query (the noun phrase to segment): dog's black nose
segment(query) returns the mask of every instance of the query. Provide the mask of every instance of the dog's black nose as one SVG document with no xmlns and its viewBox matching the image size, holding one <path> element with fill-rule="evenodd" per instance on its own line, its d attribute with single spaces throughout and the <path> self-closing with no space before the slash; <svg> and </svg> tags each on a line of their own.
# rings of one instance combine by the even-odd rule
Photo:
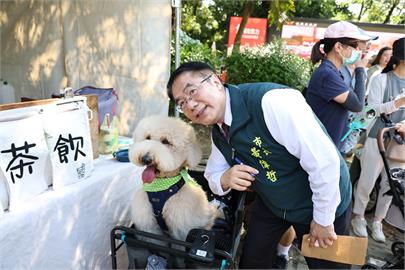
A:
<svg viewBox="0 0 405 270">
<path fill-rule="evenodd" d="M 149 155 L 148 153 L 143 156 L 141 162 L 142 160 L 142 164 L 146 165 L 150 165 L 152 163 L 152 159 Z"/>
</svg>

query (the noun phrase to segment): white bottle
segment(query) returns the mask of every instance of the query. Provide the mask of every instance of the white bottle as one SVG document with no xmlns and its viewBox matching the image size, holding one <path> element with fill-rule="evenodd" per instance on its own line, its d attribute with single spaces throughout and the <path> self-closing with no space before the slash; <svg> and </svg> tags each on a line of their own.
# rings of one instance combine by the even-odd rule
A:
<svg viewBox="0 0 405 270">
<path fill-rule="evenodd" d="M 8 82 L 1 79 L 0 80 L 0 104 L 13 103 L 17 102 L 16 101 L 15 98 L 15 94 L 14 89 Z"/>
</svg>

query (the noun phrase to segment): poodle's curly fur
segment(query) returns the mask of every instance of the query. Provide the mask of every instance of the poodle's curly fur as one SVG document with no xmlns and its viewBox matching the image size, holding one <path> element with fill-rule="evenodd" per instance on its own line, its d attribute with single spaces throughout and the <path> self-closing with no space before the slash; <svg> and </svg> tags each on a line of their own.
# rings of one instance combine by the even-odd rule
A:
<svg viewBox="0 0 405 270">
<path fill-rule="evenodd" d="M 178 174 L 181 169 L 187 166 L 191 168 L 197 166 L 201 158 L 202 154 L 193 128 L 180 119 L 166 116 L 150 116 L 140 121 L 136 128 L 133 136 L 134 142 L 130 149 L 129 154 L 130 161 L 139 166 L 153 166 L 157 177 L 170 177 Z M 201 187 L 195 185 L 185 184 L 177 193 L 168 199 L 163 209 L 163 217 L 168 227 L 170 236 L 176 239 L 185 240 L 190 229 L 197 228 L 201 228 L 210 229 L 213 225 L 215 218 L 221 215 L 219 211 L 213 206 L 209 204 L 206 194 Z M 137 229 L 158 234 L 163 233 L 159 226 L 155 217 L 147 193 L 141 188 L 135 192 L 131 206 L 131 212 L 132 220 Z M 148 164 L 144 164 L 146 160 Z"/>
</svg>

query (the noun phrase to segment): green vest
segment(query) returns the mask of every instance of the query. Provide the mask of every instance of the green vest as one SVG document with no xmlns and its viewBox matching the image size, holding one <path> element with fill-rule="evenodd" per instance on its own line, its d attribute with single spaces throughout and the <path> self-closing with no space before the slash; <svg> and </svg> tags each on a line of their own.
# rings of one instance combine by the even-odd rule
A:
<svg viewBox="0 0 405 270">
<path fill-rule="evenodd" d="M 301 166 L 298 159 L 288 152 L 286 148 L 274 139 L 266 126 L 261 105 L 261 101 L 264 94 L 273 89 L 286 88 L 286 87 L 271 83 L 251 83 L 237 86 L 227 85 L 231 100 L 232 124 L 229 130 L 229 142 L 225 139 L 217 125 L 213 126 L 212 134 L 213 142 L 221 152 L 230 166 L 235 165 L 234 157 L 239 158 L 242 162 L 259 170 L 256 180 L 251 187 L 274 214 L 291 222 L 309 224 L 313 218 L 313 211 L 312 192 L 309 185 L 308 174 Z M 348 169 L 345 162 L 336 149 L 340 159 L 340 180 L 339 184 L 341 200 L 336 212 L 336 217 L 340 216 L 349 206 L 351 199 L 351 186 Z M 318 121 L 326 134 L 327 134 L 322 124 Z"/>
</svg>

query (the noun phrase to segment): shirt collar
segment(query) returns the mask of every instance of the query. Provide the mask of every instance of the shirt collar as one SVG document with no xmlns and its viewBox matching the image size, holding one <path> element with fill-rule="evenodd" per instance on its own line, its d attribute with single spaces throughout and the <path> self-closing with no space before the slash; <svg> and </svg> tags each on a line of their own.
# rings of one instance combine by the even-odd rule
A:
<svg viewBox="0 0 405 270">
<path fill-rule="evenodd" d="M 333 69 L 337 69 L 335 65 L 329 60 L 325 58 L 325 59 L 322 60 L 322 62 L 329 66 L 335 68 Z"/>
<path fill-rule="evenodd" d="M 225 111 L 224 114 L 224 123 L 228 126 L 230 127 L 232 123 L 232 114 L 231 110 L 230 97 L 229 90 L 228 88 L 224 86 L 226 95 Z M 221 127 L 221 124 L 218 124 L 219 127 Z"/>
<path fill-rule="evenodd" d="M 343 70 L 344 66 L 341 67 L 341 69 L 337 69 L 337 68 L 331 61 L 327 59 L 323 59 L 323 60 L 322 64 L 323 63 L 327 66 L 328 66 L 334 70 L 338 72 L 341 77 L 344 78 L 342 73 L 341 71 Z M 351 71 L 347 70 L 349 73 L 350 75 L 350 72 Z"/>
</svg>

